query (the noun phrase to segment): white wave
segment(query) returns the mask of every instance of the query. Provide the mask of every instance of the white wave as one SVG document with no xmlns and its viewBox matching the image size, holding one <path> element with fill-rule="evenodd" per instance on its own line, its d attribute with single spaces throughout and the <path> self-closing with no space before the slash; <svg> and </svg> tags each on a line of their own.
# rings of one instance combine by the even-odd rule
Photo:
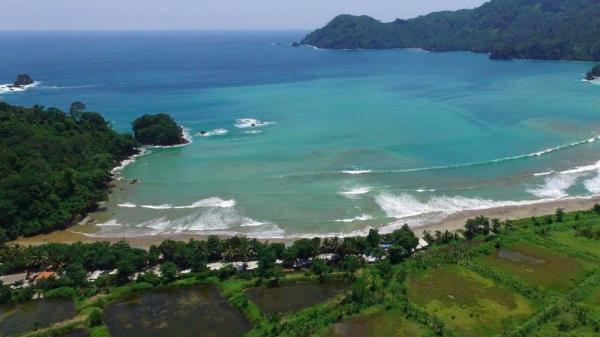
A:
<svg viewBox="0 0 600 337">
<path fill-rule="evenodd" d="M 417 189 L 414 191 L 420 193 L 429 192 L 434 192 L 437 190 L 433 189 L 427 189 L 423 187 L 421 188 Z"/>
<path fill-rule="evenodd" d="M 197 201 L 190 205 L 186 206 L 176 206 L 172 208 L 179 209 L 200 208 L 207 207 L 211 207 L 230 208 L 235 206 L 236 202 L 234 199 L 226 200 L 216 197 L 211 197 Z"/>
<path fill-rule="evenodd" d="M 367 214 L 362 214 L 362 215 L 347 219 L 338 219 L 334 221 L 336 222 L 349 223 L 357 221 L 365 221 L 372 220 L 373 218 L 373 217 Z"/>
<path fill-rule="evenodd" d="M 0 94 L 10 93 L 17 92 L 22 92 L 38 86 L 42 83 L 38 81 L 36 81 L 33 83 L 28 85 L 22 86 L 13 86 L 13 84 L 0 84 Z"/>
<path fill-rule="evenodd" d="M 262 127 L 270 125 L 275 124 L 275 122 L 269 121 L 262 121 L 257 119 L 249 118 L 244 118 L 240 119 L 236 119 L 234 126 L 237 128 L 249 128 Z"/>
<path fill-rule="evenodd" d="M 226 129 L 218 128 L 220 129 L 216 129 L 209 131 L 196 133 L 197 136 L 207 137 L 216 136 L 221 136 L 225 135 L 230 131 Z"/>
<path fill-rule="evenodd" d="M 118 204 L 118 207 L 129 208 L 136 208 L 137 206 L 138 205 L 131 203 L 126 203 L 128 202 L 124 203 Z"/>
<path fill-rule="evenodd" d="M 111 220 L 105 223 L 100 223 L 96 224 L 96 226 L 101 227 L 108 227 L 123 226 L 120 224 L 115 220 Z"/>
<path fill-rule="evenodd" d="M 137 160 L 137 158 L 149 153 L 145 148 L 141 148 L 139 152 L 136 154 L 122 161 L 119 166 L 116 167 L 111 170 L 111 174 L 115 174 L 121 171 L 127 166 L 131 164 Z"/>
<path fill-rule="evenodd" d="M 579 176 L 578 174 L 573 174 L 562 173 L 550 176 L 545 179 L 544 184 L 534 188 L 528 188 L 527 192 L 541 198 L 559 198 L 568 196 L 566 190 L 573 186 L 576 183 Z"/>
<path fill-rule="evenodd" d="M 211 198 L 202 199 L 193 203 L 189 205 L 177 206 L 171 204 L 151 205 L 140 205 L 139 207 L 143 208 L 159 210 L 170 209 L 184 209 L 207 208 L 211 207 L 224 208 L 231 208 L 235 206 L 236 202 L 234 199 L 226 200 L 216 197 L 209 197 Z M 131 203 L 119 204 L 120 207 L 137 207 L 135 204 Z"/>
<path fill-rule="evenodd" d="M 173 206 L 169 204 L 164 204 L 160 205 L 142 205 L 139 207 L 150 209 L 160 210 L 165 209 L 169 209 L 173 208 Z"/>
<path fill-rule="evenodd" d="M 173 219 L 169 219 L 165 216 L 152 219 L 136 224 L 126 224 L 117 222 L 117 220 L 112 220 L 104 224 L 99 224 L 100 231 L 96 233 L 86 235 L 97 237 L 131 237 L 148 235 L 171 234 L 228 235 L 226 236 L 241 235 L 259 238 L 271 238 L 278 237 L 283 238 L 285 235 L 285 231 L 279 227 L 271 223 L 258 221 L 241 215 L 233 208 L 212 207 L 197 211 L 189 215 L 179 218 Z"/>
<path fill-rule="evenodd" d="M 566 170 L 559 172 L 562 174 L 572 174 L 583 173 L 585 172 L 599 170 L 600 168 L 600 161 L 599 161 L 594 164 L 579 166 L 573 169 Z"/>
<path fill-rule="evenodd" d="M 347 170 L 339 171 L 344 174 L 356 175 L 367 174 L 373 172 L 370 170 L 362 170 L 356 169 L 358 170 Z"/>
<path fill-rule="evenodd" d="M 360 187 L 355 187 L 351 189 L 343 191 L 338 192 L 338 194 L 350 199 L 357 199 L 362 195 L 367 193 L 371 191 L 371 187 L 364 187 L 358 186 Z"/>
<path fill-rule="evenodd" d="M 584 181 L 583 184 L 586 189 L 590 192 L 595 194 L 600 193 L 600 170 L 597 170 L 597 175 L 593 178 Z"/>
<path fill-rule="evenodd" d="M 282 175 L 279 177 L 286 177 L 331 174 L 392 174 L 409 173 L 441 170 L 467 168 L 472 167 L 490 165 L 530 158 L 540 157 L 545 155 L 551 153 L 582 145 L 596 142 L 600 140 L 600 136 L 596 136 L 587 139 L 578 141 L 563 145 L 547 148 L 536 152 L 525 154 L 494 159 L 486 161 L 464 163 L 460 164 L 435 166 L 415 168 L 405 169 L 373 170 L 349 170 L 322 172 L 310 172 Z M 578 167 L 576 169 L 564 171 L 561 173 L 569 173 L 589 171 L 600 168 L 600 162 L 595 164 Z"/>
<path fill-rule="evenodd" d="M 555 171 L 551 170 L 549 171 L 542 172 L 536 173 L 535 173 L 532 175 L 537 177 L 540 176 L 545 176 L 550 175 L 555 173 Z"/>
<path fill-rule="evenodd" d="M 259 134 L 263 132 L 262 130 L 249 130 L 244 132 L 246 134 Z"/>
<path fill-rule="evenodd" d="M 379 206 L 389 218 L 402 219 L 402 223 L 406 223 L 413 226 L 417 226 L 424 223 L 430 223 L 439 221 L 449 215 L 463 211 L 474 211 L 513 206 L 521 206 L 544 203 L 559 200 L 563 200 L 576 199 L 576 197 L 553 197 L 534 200 L 512 201 L 497 201 L 493 200 L 476 198 L 439 196 L 432 197 L 425 201 L 421 201 L 412 195 L 405 193 L 398 195 L 394 195 L 387 193 L 383 193 L 374 199 Z M 396 223 L 391 225 L 396 229 L 398 224 Z"/>
</svg>

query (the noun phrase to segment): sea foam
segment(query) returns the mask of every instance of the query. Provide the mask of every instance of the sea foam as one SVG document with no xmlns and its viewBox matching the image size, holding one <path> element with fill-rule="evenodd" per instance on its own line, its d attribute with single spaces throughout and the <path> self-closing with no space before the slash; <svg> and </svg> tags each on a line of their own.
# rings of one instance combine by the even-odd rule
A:
<svg viewBox="0 0 600 337">
<path fill-rule="evenodd" d="M 567 190 L 574 185 L 579 177 L 579 175 L 574 173 L 578 173 L 578 171 L 570 173 L 562 173 L 549 176 L 545 179 L 543 184 L 537 187 L 527 189 L 527 192 L 541 198 L 560 198 L 568 196 Z"/>
<path fill-rule="evenodd" d="M 257 119 L 249 118 L 245 118 L 241 119 L 237 119 L 235 122 L 234 126 L 237 128 L 249 128 L 262 127 L 270 125 L 275 124 L 275 122 L 269 121 L 262 121 Z"/>
<path fill-rule="evenodd" d="M 230 131 L 226 129 L 218 128 L 220 129 L 216 129 L 203 133 L 199 132 L 195 134 L 198 136 L 205 137 L 217 136 L 221 136 L 225 135 Z"/>
</svg>

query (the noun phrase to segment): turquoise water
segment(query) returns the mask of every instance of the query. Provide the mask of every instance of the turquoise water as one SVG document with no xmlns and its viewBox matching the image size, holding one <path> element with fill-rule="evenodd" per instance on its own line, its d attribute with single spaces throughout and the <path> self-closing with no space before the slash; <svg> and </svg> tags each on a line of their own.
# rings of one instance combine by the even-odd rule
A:
<svg viewBox="0 0 600 337">
<path fill-rule="evenodd" d="M 244 234 L 260 238 L 361 233 L 370 226 L 390 230 L 405 222 L 416 228 L 459 211 L 599 194 L 600 126 L 600 86 L 580 81 L 590 63 L 487 60 L 487 56 L 469 53 L 429 53 L 417 50 L 364 51 L 330 51 L 289 47 L 286 43 L 299 39 L 304 32 L 203 33 L 147 33 L 0 33 L 0 42 L 22 52 L 0 56 L 0 83 L 10 82 L 17 72 L 29 72 L 41 84 L 24 92 L 0 94 L 3 100 L 17 104 L 39 104 L 65 107 L 77 98 L 108 117 L 119 130 L 128 130 L 132 119 L 144 113 L 169 112 L 188 130 L 194 142 L 184 147 L 151 149 L 116 174 L 123 179 L 108 201 L 106 211 L 97 215 L 101 223 L 93 235 L 144 235 L 165 233 Z"/>
</svg>

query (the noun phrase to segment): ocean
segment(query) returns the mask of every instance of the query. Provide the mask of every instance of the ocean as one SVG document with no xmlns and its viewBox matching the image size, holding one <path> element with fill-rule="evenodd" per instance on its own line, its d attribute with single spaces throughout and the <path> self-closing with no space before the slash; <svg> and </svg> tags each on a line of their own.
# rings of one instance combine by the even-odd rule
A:
<svg viewBox="0 0 600 337">
<path fill-rule="evenodd" d="M 369 227 L 390 231 L 405 223 L 417 228 L 463 210 L 478 210 L 600 194 L 600 86 L 580 80 L 592 64 L 583 62 L 517 61 L 492 61 L 485 55 L 465 52 L 431 53 L 422 50 L 338 51 L 289 46 L 308 32 L 287 31 L 275 32 L 0 32 L 0 84 L 13 82 L 18 73 L 29 73 L 38 85 L 21 92 L 0 91 L 0 99 L 12 104 L 52 106 L 67 110 L 72 101 L 83 101 L 91 111 L 101 112 L 118 131 L 129 132 L 132 121 L 141 114 L 168 112 L 186 129 L 193 143 L 175 148 L 151 148 L 115 173 L 119 181 L 103 210 L 93 215 L 97 223 L 84 229 L 87 235 L 120 237 L 163 234 L 240 234 L 261 238 L 363 234 Z"/>
</svg>

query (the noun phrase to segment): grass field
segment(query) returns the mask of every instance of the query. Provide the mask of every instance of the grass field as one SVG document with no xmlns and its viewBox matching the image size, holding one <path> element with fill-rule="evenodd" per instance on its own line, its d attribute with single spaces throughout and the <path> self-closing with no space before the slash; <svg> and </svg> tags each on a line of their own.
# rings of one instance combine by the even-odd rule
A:
<svg viewBox="0 0 600 337">
<path fill-rule="evenodd" d="M 586 254 L 589 254 L 596 257 L 600 257 L 600 240 L 595 239 L 591 239 L 576 235 L 575 231 L 571 230 L 554 231 L 549 239 L 568 247 L 574 251 Z"/>
<path fill-rule="evenodd" d="M 599 335 L 599 332 L 594 331 L 594 328 L 588 323 L 579 321 L 576 314 L 571 311 L 560 314 L 548 322 L 540 326 L 539 329 L 528 335 L 531 337 L 595 337 Z"/>
<path fill-rule="evenodd" d="M 418 323 L 406 319 L 402 313 L 394 310 L 390 311 L 385 311 L 379 308 L 374 309 L 368 310 L 357 316 L 333 325 L 322 337 L 431 337 L 435 335 L 426 327 Z"/>
<path fill-rule="evenodd" d="M 456 266 L 447 266 L 429 270 L 421 274 L 412 274 L 409 279 L 408 294 L 409 300 L 425 308 L 428 312 L 441 318 L 447 325 L 466 336 L 489 336 L 508 331 L 533 313 L 533 306 L 527 299 L 498 286 L 494 282 L 464 268 Z"/>
</svg>

